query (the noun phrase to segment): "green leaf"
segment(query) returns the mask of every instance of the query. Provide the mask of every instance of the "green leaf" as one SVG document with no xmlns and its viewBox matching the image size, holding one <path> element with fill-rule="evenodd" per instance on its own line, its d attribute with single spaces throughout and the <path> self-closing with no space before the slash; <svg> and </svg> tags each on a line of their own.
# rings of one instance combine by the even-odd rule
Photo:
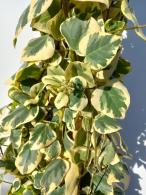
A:
<svg viewBox="0 0 146 195">
<path fill-rule="evenodd" d="M 10 139 L 14 148 L 17 149 L 21 146 L 22 133 L 22 129 L 13 129 L 11 132 Z"/>
<path fill-rule="evenodd" d="M 96 116 L 93 123 L 93 127 L 98 133 L 103 134 L 108 134 L 116 132 L 120 130 L 122 128 L 117 124 L 116 120 L 113 119 L 105 115 L 100 114 Z"/>
<path fill-rule="evenodd" d="M 45 36 L 42 36 L 38 38 L 33 39 L 29 41 L 28 45 L 24 48 L 22 56 L 22 60 L 25 61 L 37 61 L 46 60 L 52 57 L 54 53 L 55 49 L 54 40 L 50 37 L 47 35 L 43 35 Z"/>
<path fill-rule="evenodd" d="M 32 149 L 31 145 L 28 141 L 22 148 L 18 154 L 16 158 L 15 164 L 17 168 L 20 172 L 22 175 L 31 173 L 36 167 L 37 169 L 37 167 L 40 162 L 42 157 L 41 153 L 37 150 Z"/>
<path fill-rule="evenodd" d="M 54 103 L 57 109 L 60 109 L 66 106 L 67 106 L 69 100 L 68 95 L 63 92 L 59 92 L 57 95 L 57 97 L 55 99 Z"/>
<path fill-rule="evenodd" d="M 44 12 L 49 8 L 53 1 L 54 0 L 31 0 L 31 2 L 29 14 L 29 19 L 31 20 L 36 17 L 40 15 Z"/>
<path fill-rule="evenodd" d="M 60 185 L 60 184 L 63 180 L 69 168 L 69 163 L 67 161 L 60 159 L 54 159 L 56 160 L 52 160 L 48 165 L 42 177 L 41 181 L 41 185 L 43 189 L 43 192 L 48 194 L 54 191 L 56 187 Z"/>
<path fill-rule="evenodd" d="M 31 132 L 29 141 L 31 145 L 31 149 L 36 150 L 38 150 L 42 148 L 51 144 L 56 138 L 56 134 L 49 123 L 39 123 L 33 128 L 35 129 Z"/>
<path fill-rule="evenodd" d="M 15 47 L 17 40 L 17 39 L 19 35 L 25 26 L 28 22 L 28 17 L 30 6 L 28 6 L 24 11 L 21 16 L 20 15 L 19 21 L 16 28 L 15 32 L 15 36 L 13 42 Z"/>
<path fill-rule="evenodd" d="M 124 16 L 134 24 L 134 26 L 137 26 L 135 27 L 139 26 L 139 23 L 135 15 L 132 11 L 133 10 L 129 8 L 129 5 L 128 0 L 122 0 L 121 6 L 121 10 Z M 135 31 L 137 35 L 146 41 L 146 36 L 143 32 L 141 28 L 136 28 Z"/>
<path fill-rule="evenodd" d="M 0 139 L 8 138 L 10 136 L 11 132 L 10 131 L 6 131 L 4 128 L 0 126 Z M 1 145 L 1 144 L 0 143 L 0 145 Z"/>
<path fill-rule="evenodd" d="M 8 114 L 2 121 L 2 125 L 4 129 L 8 130 L 15 129 L 20 126 L 27 123 L 33 121 L 31 120 L 35 119 L 38 114 L 39 110 L 39 109 L 38 105 L 37 107 L 33 107 L 29 108 L 22 106 L 20 106 L 13 111 Z"/>
<path fill-rule="evenodd" d="M 106 32 L 117 34 L 121 34 L 124 29 L 125 25 L 125 22 L 124 21 L 120 21 L 111 19 L 108 19 L 105 23 L 105 28 Z"/>
<path fill-rule="evenodd" d="M 50 145 L 48 147 L 44 148 L 41 149 L 41 153 L 45 154 L 45 160 L 48 161 L 49 161 L 53 159 L 58 157 L 61 153 L 61 146 L 58 140 L 55 141 Z"/>
<path fill-rule="evenodd" d="M 113 75 L 116 77 L 120 77 L 124 76 L 132 71 L 132 68 L 129 62 L 126 60 L 122 58 L 120 58 L 117 65 L 116 70 L 115 70 Z"/>
<path fill-rule="evenodd" d="M 124 119 L 125 115 L 130 103 L 130 97 L 128 92 L 126 88 L 121 82 L 115 81 L 116 82 L 112 82 L 103 87 L 97 89 L 92 93 L 91 102 L 94 108 L 99 112 L 112 118 Z"/>
</svg>

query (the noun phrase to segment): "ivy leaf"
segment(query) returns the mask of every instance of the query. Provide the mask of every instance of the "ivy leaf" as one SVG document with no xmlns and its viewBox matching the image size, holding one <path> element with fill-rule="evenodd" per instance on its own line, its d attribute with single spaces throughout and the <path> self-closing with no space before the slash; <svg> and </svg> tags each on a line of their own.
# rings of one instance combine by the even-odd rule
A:
<svg viewBox="0 0 146 195">
<path fill-rule="evenodd" d="M 46 60 L 52 57 L 54 53 L 55 49 L 54 40 L 50 37 L 47 35 L 43 35 L 45 36 L 42 36 L 38 38 L 33 39 L 29 41 L 28 45 L 24 48 L 22 56 L 22 60 L 25 61 L 37 61 Z"/>
<path fill-rule="evenodd" d="M 28 6 L 24 11 L 20 17 L 20 18 L 15 31 L 15 36 L 13 42 L 14 46 L 16 46 L 17 40 L 18 37 L 21 32 L 25 26 L 28 22 L 28 17 L 30 6 Z"/>
<path fill-rule="evenodd" d="M 29 141 L 31 145 L 31 149 L 35 150 L 39 149 L 38 150 L 42 148 L 51 144 L 56 139 L 56 135 L 51 126 L 51 124 L 47 123 L 38 123 L 35 127 L 33 131 L 31 132 Z"/>
<path fill-rule="evenodd" d="M 61 109 L 63 107 L 67 106 L 69 100 L 68 95 L 63 92 L 59 92 L 56 97 L 54 103 L 57 109 Z"/>
<path fill-rule="evenodd" d="M 22 130 L 20 129 L 13 129 L 11 132 L 10 139 L 14 148 L 17 149 L 21 146 L 22 132 Z"/>
<path fill-rule="evenodd" d="M 20 172 L 22 175 L 31 173 L 38 165 L 40 163 L 42 156 L 40 152 L 38 151 L 40 150 L 35 150 L 31 148 L 31 145 L 28 141 L 22 148 L 18 154 L 16 158 L 15 164 L 17 168 Z"/>
<path fill-rule="evenodd" d="M 59 187 L 51 193 L 49 194 L 52 195 L 65 195 L 65 190 L 64 185 L 63 187 Z"/>
<path fill-rule="evenodd" d="M 120 130 L 121 128 L 114 119 L 111 118 L 105 115 L 100 114 L 96 116 L 93 123 L 93 127 L 98 133 L 103 134 L 108 134 L 113 133 Z"/>
<path fill-rule="evenodd" d="M 109 33 L 96 33 L 92 35 L 91 35 L 86 48 L 85 53 L 85 62 L 89 63 L 90 64 L 92 69 L 97 70 L 101 70 L 108 66 L 112 61 L 117 53 L 118 50 L 120 46 L 121 40 L 120 36 L 108 34 Z M 82 47 L 81 43 L 78 47 Z"/>
<path fill-rule="evenodd" d="M 97 21 L 93 18 L 92 18 L 89 20 L 84 21 L 79 19 L 75 17 L 73 17 L 66 20 L 61 24 L 60 29 L 60 30 L 66 41 L 71 49 L 76 51 L 76 53 L 82 56 L 83 56 L 79 49 L 79 44 L 83 37 L 85 37 L 92 34 L 96 32 L 99 32 L 100 28 L 97 23 Z M 84 43 L 83 48 L 85 45 Z"/>
<path fill-rule="evenodd" d="M 35 189 L 41 189 L 41 185 L 40 182 L 43 175 L 43 172 L 39 171 L 35 171 L 32 173 L 33 185 Z"/>
<path fill-rule="evenodd" d="M 92 69 L 96 70 L 100 71 L 99 70 L 103 69 L 109 65 L 117 53 L 118 50 L 120 46 L 121 40 L 120 36 L 114 35 L 113 35 L 106 33 L 100 32 L 100 28 L 97 24 L 97 20 L 96 22 L 92 17 L 89 21 L 83 21 L 74 17 L 69 19 L 68 19 L 64 22 L 61 25 L 61 29 L 60 27 L 61 32 L 70 48 L 75 51 L 78 55 L 83 56 L 85 56 L 85 62 L 89 63 L 90 64 Z"/>
<path fill-rule="evenodd" d="M 112 118 L 124 119 L 125 115 L 130 103 L 130 97 L 128 92 L 126 88 L 122 83 L 117 81 L 118 82 L 114 82 L 110 83 L 103 87 L 97 89 L 92 93 L 91 102 L 94 108 L 99 112 Z"/>
<path fill-rule="evenodd" d="M 20 82 L 28 79 L 32 79 L 39 80 L 42 73 L 42 71 L 37 65 L 33 64 L 29 65 L 23 67 L 18 71 L 17 72 L 15 76 L 15 81 L 16 81 Z"/>
<path fill-rule="evenodd" d="M 22 106 L 20 106 L 13 111 L 8 114 L 2 121 L 2 125 L 4 129 L 8 130 L 15 129 L 20 126 L 27 123 L 33 121 L 31 120 L 35 119 L 38 114 L 39 110 L 39 107 L 38 106 L 29 108 Z"/>
<path fill-rule="evenodd" d="M 58 157 L 61 153 L 61 146 L 58 140 L 55 141 L 50 145 L 48 147 L 44 148 L 41 149 L 41 153 L 45 154 L 45 160 L 48 161 L 49 161 L 53 159 Z"/>
<path fill-rule="evenodd" d="M 109 8 L 109 4 L 110 4 L 109 0 L 76 0 L 74 1 L 85 2 L 92 2 L 96 3 L 94 2 L 105 4 L 107 8 Z"/>
<path fill-rule="evenodd" d="M 40 15 L 44 12 L 49 8 L 53 1 L 54 0 L 31 0 L 31 2 L 29 14 L 29 20 L 31 20 L 36 17 Z"/>
<path fill-rule="evenodd" d="M 54 191 L 56 187 L 60 185 L 60 184 L 64 178 L 69 168 L 69 163 L 67 161 L 60 159 L 54 159 L 56 160 L 52 160 L 48 165 L 42 177 L 41 181 L 41 185 L 43 189 L 43 192 L 48 194 Z"/>
<path fill-rule="evenodd" d="M 139 23 L 135 15 L 129 7 L 129 4 L 127 0 L 122 0 L 121 6 L 121 10 L 124 16 L 134 24 L 134 26 L 139 26 Z M 136 28 L 135 31 L 137 35 L 146 41 L 146 37 L 141 28 Z"/>
<path fill-rule="evenodd" d="M 75 129 L 75 124 L 74 119 L 76 115 L 76 112 L 69 109 L 70 108 L 65 108 L 64 113 L 63 120 L 66 124 L 67 128 L 72 131 L 76 130 Z"/>
<path fill-rule="evenodd" d="M 87 82 L 89 86 L 90 88 L 91 86 L 91 88 L 95 86 L 95 84 L 93 76 L 91 70 L 90 65 L 85 63 L 79 62 L 72 62 L 74 63 L 70 63 L 66 69 L 65 72 L 66 78 L 70 79 L 71 77 L 80 76 L 84 78 Z"/>
</svg>

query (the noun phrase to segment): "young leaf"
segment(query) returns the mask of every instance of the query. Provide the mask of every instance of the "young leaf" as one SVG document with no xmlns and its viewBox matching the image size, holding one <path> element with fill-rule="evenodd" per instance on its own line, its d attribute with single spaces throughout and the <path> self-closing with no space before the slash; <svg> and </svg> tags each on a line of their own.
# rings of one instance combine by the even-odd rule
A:
<svg viewBox="0 0 146 195">
<path fill-rule="evenodd" d="M 61 109 L 63 107 L 67 106 L 69 100 L 68 95 L 63 92 L 59 92 L 57 95 L 57 97 L 55 99 L 54 103 L 57 109 Z"/>
<path fill-rule="evenodd" d="M 29 41 L 28 45 L 24 48 L 22 56 L 22 60 L 25 61 L 37 61 L 46 60 L 52 57 L 54 53 L 55 49 L 54 40 L 50 37 L 47 35 L 43 35 L 45 36 L 42 36 L 38 38 L 33 39 Z"/>
</svg>

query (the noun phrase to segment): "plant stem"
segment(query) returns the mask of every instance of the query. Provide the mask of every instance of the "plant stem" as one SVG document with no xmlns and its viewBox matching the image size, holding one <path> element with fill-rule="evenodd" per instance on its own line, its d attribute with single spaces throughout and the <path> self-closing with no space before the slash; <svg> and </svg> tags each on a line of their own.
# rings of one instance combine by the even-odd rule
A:
<svg viewBox="0 0 146 195">
<path fill-rule="evenodd" d="M 124 29 L 126 30 L 130 30 L 139 29 L 146 28 L 146 25 L 138 25 L 140 26 L 135 26 Z"/>
</svg>

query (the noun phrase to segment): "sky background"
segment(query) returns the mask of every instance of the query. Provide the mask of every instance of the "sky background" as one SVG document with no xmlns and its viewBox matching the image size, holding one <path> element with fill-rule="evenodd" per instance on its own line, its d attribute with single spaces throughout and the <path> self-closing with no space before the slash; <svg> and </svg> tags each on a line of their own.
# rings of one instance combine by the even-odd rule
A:
<svg viewBox="0 0 146 195">
<path fill-rule="evenodd" d="M 145 183 L 146 179 L 146 42 L 137 37 L 134 32 L 128 32 L 128 40 L 124 40 L 124 51 L 123 55 L 131 62 L 133 68 L 133 72 L 128 75 L 125 79 L 125 83 L 131 95 L 131 105 L 125 120 L 121 122 L 123 129 L 121 132 L 129 148 L 129 152 L 133 155 L 133 160 L 128 162 L 128 164 L 131 169 L 130 173 L 131 177 L 131 183 L 126 195 L 146 195 L 146 187 Z M 28 4 L 30 0 L 21 1 L 17 0 L 3 0 L 0 5 L 0 28 L 1 26 L 0 33 L 0 107 L 3 106 L 9 102 L 7 95 L 8 86 L 4 82 L 9 79 L 16 71 L 21 65 L 20 58 L 23 47 L 27 44 L 28 40 L 37 35 L 32 33 L 29 28 L 25 29 L 19 38 L 18 43 L 16 49 L 13 48 L 12 42 L 14 35 L 15 27 L 18 21 L 18 19 L 24 9 Z M 144 0 L 139 1 L 131 0 L 131 4 L 135 11 L 141 24 L 146 24 L 146 1 Z M 0 195 L 6 195 L 6 185 L 3 185 Z M 7 179 L 10 180 L 9 176 Z"/>
</svg>

